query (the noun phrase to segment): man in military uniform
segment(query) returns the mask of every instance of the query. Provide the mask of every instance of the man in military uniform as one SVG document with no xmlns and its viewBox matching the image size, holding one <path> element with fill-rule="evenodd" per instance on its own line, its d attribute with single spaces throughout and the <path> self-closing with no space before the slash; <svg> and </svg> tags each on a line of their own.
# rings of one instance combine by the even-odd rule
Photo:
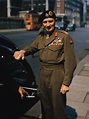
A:
<svg viewBox="0 0 89 119">
<path fill-rule="evenodd" d="M 73 75 L 73 73 L 76 67 L 76 59 L 74 51 L 74 43 L 72 37 L 66 32 L 55 28 L 56 17 L 54 12 L 50 10 L 47 10 L 40 15 L 39 20 L 39 21 L 42 25 L 44 30 L 43 31 L 45 32 L 39 33 L 39 34 L 35 41 L 30 45 L 19 51 L 16 51 L 14 54 L 15 59 L 19 60 L 20 58 L 24 59 L 25 56 L 38 52 L 39 54 L 40 66 L 41 64 L 40 69 L 39 75 L 38 86 L 40 97 L 42 104 L 43 109 L 45 113 L 45 119 L 66 119 L 66 94 L 69 90 L 69 87 L 72 81 Z"/>
</svg>

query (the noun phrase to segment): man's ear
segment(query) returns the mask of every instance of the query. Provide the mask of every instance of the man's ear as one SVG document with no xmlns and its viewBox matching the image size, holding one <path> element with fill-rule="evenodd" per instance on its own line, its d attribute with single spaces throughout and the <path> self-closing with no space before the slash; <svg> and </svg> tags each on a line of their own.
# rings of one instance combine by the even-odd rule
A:
<svg viewBox="0 0 89 119">
<path fill-rule="evenodd" d="M 56 23 L 58 19 L 56 17 L 55 21 Z"/>
<path fill-rule="evenodd" d="M 44 28 L 43 24 L 41 27 L 42 28 Z"/>
</svg>

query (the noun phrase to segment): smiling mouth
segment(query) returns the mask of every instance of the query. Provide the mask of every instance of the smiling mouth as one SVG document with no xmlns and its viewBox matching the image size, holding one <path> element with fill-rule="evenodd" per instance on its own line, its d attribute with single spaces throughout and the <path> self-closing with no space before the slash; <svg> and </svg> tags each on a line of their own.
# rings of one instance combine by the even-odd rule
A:
<svg viewBox="0 0 89 119">
<path fill-rule="evenodd" d="M 47 26 L 46 29 L 50 30 L 51 27 L 49 26 Z"/>
</svg>

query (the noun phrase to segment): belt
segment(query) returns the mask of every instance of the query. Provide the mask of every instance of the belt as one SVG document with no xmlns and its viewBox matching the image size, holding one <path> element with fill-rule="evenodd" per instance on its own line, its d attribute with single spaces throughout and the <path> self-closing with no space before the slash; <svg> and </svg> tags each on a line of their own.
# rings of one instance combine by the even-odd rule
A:
<svg viewBox="0 0 89 119">
<path fill-rule="evenodd" d="M 64 64 L 63 63 L 55 64 L 51 64 L 43 63 L 42 61 L 41 65 L 41 69 L 42 68 L 49 70 L 57 69 L 61 68 L 59 69 L 64 68 Z"/>
</svg>

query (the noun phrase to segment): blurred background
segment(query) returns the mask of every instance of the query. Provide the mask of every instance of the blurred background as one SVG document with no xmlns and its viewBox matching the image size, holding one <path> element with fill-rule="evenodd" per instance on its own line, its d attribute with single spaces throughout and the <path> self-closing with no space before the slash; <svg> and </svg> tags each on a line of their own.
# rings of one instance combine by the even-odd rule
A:
<svg viewBox="0 0 89 119">
<path fill-rule="evenodd" d="M 18 69 L 22 68 L 28 70 L 27 66 L 32 68 L 35 78 L 34 82 L 32 81 L 34 80 L 29 80 L 31 85 L 34 86 L 35 83 L 36 85 L 38 81 L 39 63 L 39 58 L 37 53 L 31 57 L 26 57 L 26 63 L 21 63 L 21 60 L 19 63 L 13 62 L 13 56 L 12 58 L 13 49 L 16 50 L 14 47 L 21 49 L 29 44 L 31 44 L 36 38 L 38 34 L 38 30 L 41 26 L 40 22 L 38 25 L 38 19 L 40 14 L 44 11 L 49 9 L 54 11 L 57 17 L 57 20 L 56 27 L 63 30 L 67 30 L 68 32 L 72 37 L 75 43 L 74 48 L 76 56 L 77 62 L 80 63 L 80 61 L 88 55 L 87 57 L 87 61 L 88 61 L 89 55 L 89 0 L 0 0 L 0 51 L 5 55 L 7 60 L 9 61 L 9 65 L 8 65 L 11 72 L 14 71 L 11 69 Z M 81 90 L 80 86 L 76 83 L 75 87 L 74 94 L 70 95 L 71 96 L 73 97 L 77 97 L 78 101 L 74 101 L 77 99 L 70 100 L 72 99 L 70 96 L 69 99 L 68 100 L 70 103 L 68 110 L 68 117 L 72 119 L 87 119 L 89 118 L 89 107 L 88 103 L 86 103 L 85 99 L 87 99 L 89 103 L 89 89 L 87 93 L 87 90 L 86 92 Z M 26 111 L 31 108 L 32 104 L 32 103 L 31 103 L 29 103 L 29 99 L 25 99 L 25 104 L 23 100 L 20 104 L 18 109 L 13 106 L 16 106 L 17 106 L 14 100 L 13 102 L 11 97 L 8 103 L 8 100 L 7 102 L 6 94 L 4 100 L 1 101 L 2 105 L 5 105 L 4 101 L 5 102 L 13 107 L 11 109 L 8 105 L 7 108 L 6 112 L 5 111 L 4 112 L 5 115 L 8 111 L 14 111 L 13 109 L 19 110 L 20 109 Z M 33 113 L 29 111 L 26 116 L 28 117 L 24 118 L 23 117 L 22 112 L 20 112 L 20 113 L 22 117 L 21 119 L 39 119 L 36 117 L 39 117 L 41 112 L 40 111 L 40 105 L 38 102 L 37 104 L 34 108 L 33 106 Z M 30 77 L 32 73 L 27 72 L 29 73 L 22 72 L 25 70 L 16 70 L 16 75 L 15 80 L 19 75 L 23 78 L 17 78 L 20 79 L 27 79 L 27 73 Z M 84 64 L 84 75 L 87 75 L 89 79 L 89 63 L 87 63 L 87 67 L 86 68 Z M 89 83 L 86 82 L 85 77 L 81 80 L 83 82 L 79 84 L 83 87 L 83 83 L 85 84 L 83 89 L 85 90 Z M 74 74 L 74 76 L 77 74 L 79 69 L 81 71 L 83 63 L 79 65 L 78 70 L 76 70 Z M 78 114 L 78 118 L 75 117 L 74 113 L 70 113 L 72 111 L 74 112 L 74 109 Z M 31 99 L 31 102 L 33 100 L 33 104 L 35 104 L 37 100 Z M 77 90 L 79 88 L 82 92 L 78 93 Z M 71 95 L 76 95 L 77 92 L 78 96 L 73 96 Z M 2 94 L 4 94 L 3 91 L 2 89 Z M 1 105 L 0 106 L 1 110 L 0 111 L 2 110 Z M 13 41 L 14 45 L 11 43 Z M 30 64 L 28 66 L 27 62 L 28 63 Z M 13 65 L 13 63 L 17 63 Z M 5 106 L 4 106 L 5 110 L 6 108 Z M 9 49 L 13 48 L 12 49 L 12 50 Z M 12 114 L 15 115 L 17 114 Z M 12 101 L 12 105 L 11 104 Z M 14 115 L 13 118 L 14 119 Z"/>
<path fill-rule="evenodd" d="M 59 21 L 63 22 L 63 20 L 67 20 L 67 21 L 76 25 L 77 26 L 84 27 L 89 24 L 89 0 L 0 0 L 0 29 L 17 28 L 23 28 L 25 27 L 24 16 L 29 13 L 36 14 L 40 14 L 45 10 L 51 9 L 52 10 L 56 13 L 57 16 Z"/>
</svg>

